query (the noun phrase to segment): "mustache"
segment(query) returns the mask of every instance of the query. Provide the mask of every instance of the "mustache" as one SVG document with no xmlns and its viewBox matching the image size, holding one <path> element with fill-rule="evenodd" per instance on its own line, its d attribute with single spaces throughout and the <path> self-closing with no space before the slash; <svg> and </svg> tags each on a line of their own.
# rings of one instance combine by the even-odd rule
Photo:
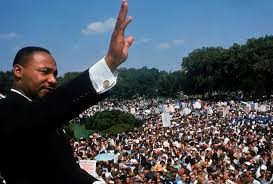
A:
<svg viewBox="0 0 273 184">
<path fill-rule="evenodd" d="M 57 88 L 55 87 L 57 86 L 53 85 L 51 86 L 42 86 L 41 89 L 45 89 L 49 91 L 51 91 Z"/>
</svg>

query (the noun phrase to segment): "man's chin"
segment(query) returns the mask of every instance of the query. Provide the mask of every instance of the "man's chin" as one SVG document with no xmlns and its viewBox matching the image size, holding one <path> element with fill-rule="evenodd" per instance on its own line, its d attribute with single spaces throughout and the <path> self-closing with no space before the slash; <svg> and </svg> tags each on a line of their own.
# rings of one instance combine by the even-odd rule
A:
<svg viewBox="0 0 273 184">
<path fill-rule="evenodd" d="M 42 97 L 52 92 L 52 90 L 44 89 L 42 89 L 39 94 L 39 97 Z"/>
</svg>

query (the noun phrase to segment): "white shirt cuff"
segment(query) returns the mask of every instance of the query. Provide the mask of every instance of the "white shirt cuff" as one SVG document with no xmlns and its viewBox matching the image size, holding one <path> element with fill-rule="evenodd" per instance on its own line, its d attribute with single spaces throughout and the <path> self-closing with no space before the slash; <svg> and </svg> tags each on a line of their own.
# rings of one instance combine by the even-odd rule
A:
<svg viewBox="0 0 273 184">
<path fill-rule="evenodd" d="M 97 181 L 93 182 L 93 184 L 107 184 L 104 182 L 100 181 Z"/>
<path fill-rule="evenodd" d="M 115 72 L 113 74 L 106 63 L 104 58 L 102 58 L 95 64 L 91 67 L 89 69 L 89 73 L 90 79 L 94 88 L 96 92 L 100 94 L 105 92 L 112 88 L 116 83 L 117 77 L 117 71 L 113 71 Z"/>
</svg>

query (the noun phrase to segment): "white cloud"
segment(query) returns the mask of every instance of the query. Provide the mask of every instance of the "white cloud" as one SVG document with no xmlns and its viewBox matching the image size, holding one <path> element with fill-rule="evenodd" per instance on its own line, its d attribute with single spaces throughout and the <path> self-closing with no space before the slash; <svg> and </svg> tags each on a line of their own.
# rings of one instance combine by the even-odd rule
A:
<svg viewBox="0 0 273 184">
<path fill-rule="evenodd" d="M 170 44 L 166 43 L 161 43 L 157 45 L 157 48 L 163 49 L 167 49 L 170 48 Z"/>
<path fill-rule="evenodd" d="M 18 35 L 14 32 L 10 32 L 8 33 L 0 33 L 0 39 L 11 39 L 16 37 Z"/>
<path fill-rule="evenodd" d="M 172 41 L 173 44 L 178 45 L 184 44 L 185 41 L 181 39 L 176 39 Z"/>
<path fill-rule="evenodd" d="M 135 39 L 134 44 L 139 44 L 144 43 L 144 44 L 149 42 L 153 39 L 147 38 L 142 38 L 144 39 L 136 40 Z"/>
<path fill-rule="evenodd" d="M 145 39 L 141 39 L 139 42 L 143 43 L 147 43 L 151 41 L 151 39 L 149 38 L 143 38 Z"/>
<path fill-rule="evenodd" d="M 82 34 L 87 35 L 96 34 L 100 34 L 110 31 L 112 31 L 115 25 L 116 21 L 116 19 L 112 18 L 110 18 L 104 21 L 101 21 L 93 22 L 87 25 L 86 28 L 82 29 Z"/>
<path fill-rule="evenodd" d="M 172 40 L 173 41 L 158 44 L 156 47 L 160 49 L 168 49 L 169 48 L 173 45 L 179 45 L 184 44 L 184 40 L 180 39 L 176 39 Z"/>
</svg>

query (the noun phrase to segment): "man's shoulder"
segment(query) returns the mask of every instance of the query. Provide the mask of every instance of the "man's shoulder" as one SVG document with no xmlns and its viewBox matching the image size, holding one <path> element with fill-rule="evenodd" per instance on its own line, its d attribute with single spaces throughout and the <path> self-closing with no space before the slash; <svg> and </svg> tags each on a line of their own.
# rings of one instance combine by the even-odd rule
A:
<svg viewBox="0 0 273 184">
<path fill-rule="evenodd" d="M 0 99 L 0 107 L 1 111 L 9 111 L 7 110 L 14 107 L 18 107 L 21 104 L 23 104 L 28 101 L 25 98 L 18 94 L 14 93 L 12 93 L 8 94 L 5 98 Z"/>
<path fill-rule="evenodd" d="M 0 101 L 0 107 L 6 103 L 7 103 L 7 98 L 1 98 Z"/>
</svg>

